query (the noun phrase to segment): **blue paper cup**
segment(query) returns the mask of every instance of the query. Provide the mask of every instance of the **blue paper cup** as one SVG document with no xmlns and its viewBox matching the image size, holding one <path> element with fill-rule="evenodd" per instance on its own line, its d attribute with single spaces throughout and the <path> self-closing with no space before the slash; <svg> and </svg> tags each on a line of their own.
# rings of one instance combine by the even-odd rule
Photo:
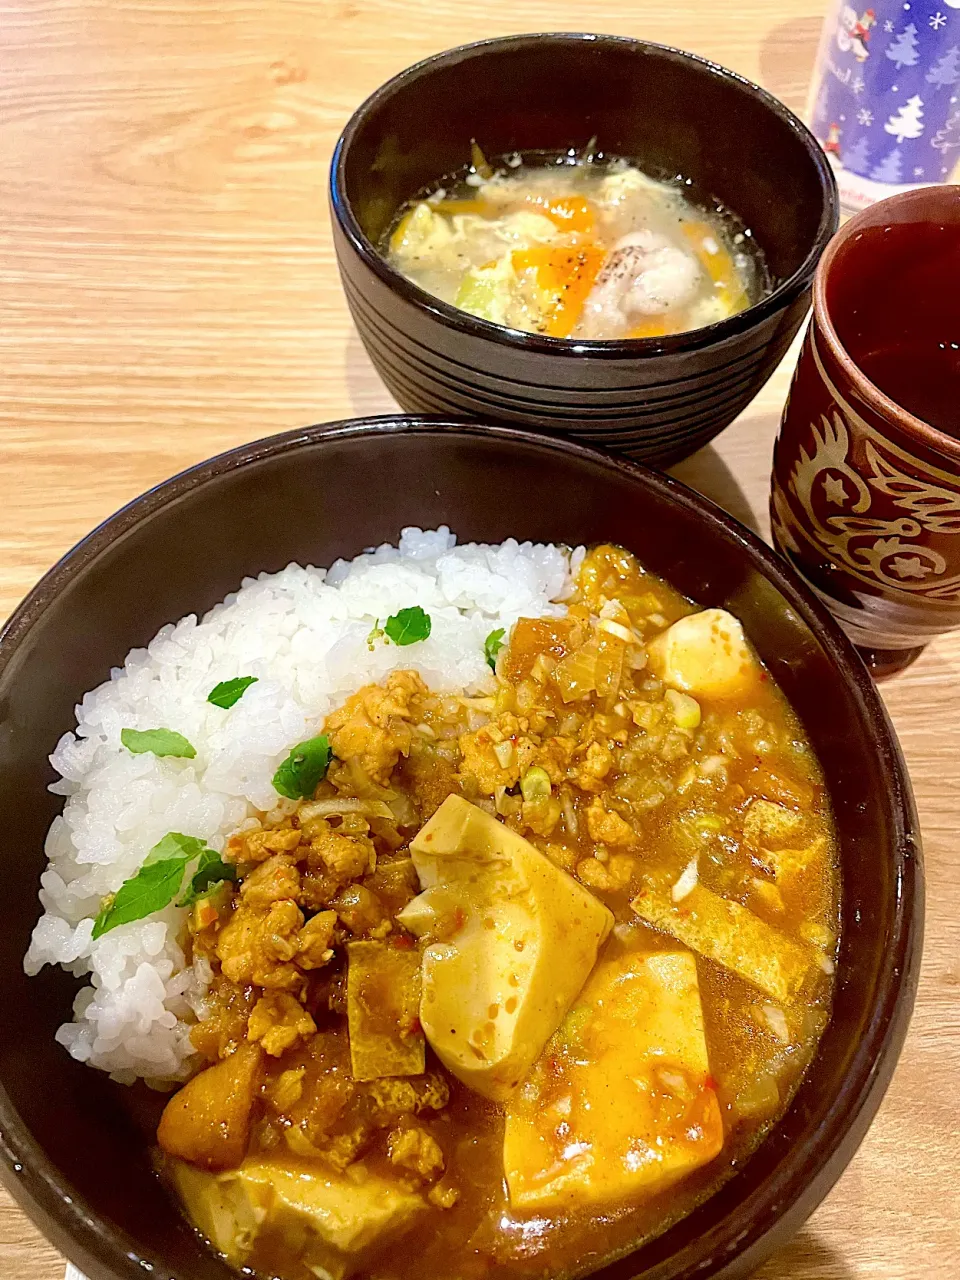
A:
<svg viewBox="0 0 960 1280">
<path fill-rule="evenodd" d="M 960 183 L 960 0 L 872 0 L 872 8 L 840 2 L 832 5 L 824 25 L 807 113 L 812 128 L 835 168 L 843 206 L 852 211 L 902 191 L 939 183 Z"/>
</svg>

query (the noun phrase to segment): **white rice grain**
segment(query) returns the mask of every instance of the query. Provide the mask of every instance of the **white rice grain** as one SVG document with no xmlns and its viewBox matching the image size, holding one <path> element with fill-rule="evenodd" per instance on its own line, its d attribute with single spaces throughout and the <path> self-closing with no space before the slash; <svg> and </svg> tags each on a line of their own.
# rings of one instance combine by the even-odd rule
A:
<svg viewBox="0 0 960 1280">
<path fill-rule="evenodd" d="M 92 925 L 102 899 L 137 872 L 148 851 L 171 830 L 201 838 L 217 850 L 259 810 L 270 810 L 278 800 L 270 779 L 293 745 L 315 734 L 327 715 L 359 687 L 399 668 L 415 668 L 434 691 L 478 696 L 493 688 L 483 649 L 484 638 L 498 626 L 508 631 L 518 618 L 563 614 L 572 585 L 570 553 L 550 544 L 456 545 L 456 536 L 443 526 L 436 530 L 404 529 L 398 547 L 384 545 L 326 570 L 292 564 L 280 572 L 252 578 L 199 621 L 193 614 L 163 628 L 145 649 L 133 650 L 105 684 L 87 693 L 76 710 L 77 728 L 63 735 L 50 759 L 60 778 L 50 789 L 67 798 L 62 815 L 53 821 L 44 847 L 49 863 L 40 880 L 43 911 L 24 962 L 28 975 L 54 963 L 90 980 L 75 1000 L 73 1020 L 60 1028 L 56 1037 L 74 1057 L 129 1083 L 139 1075 L 157 1083 L 189 1076 L 195 1057 L 188 1037 L 211 977 L 206 961 L 189 967 L 178 941 L 185 913 L 174 906 L 91 941 Z M 121 729 L 161 727 L 181 732 L 197 750 L 194 760 L 129 753 L 120 742 Z M 406 647 L 368 639 L 376 623 L 411 605 L 420 605 L 432 618 L 428 640 Z M 224 711 L 205 700 L 216 683 L 246 674 L 258 677 L 234 707 Z M 571 555 L 575 569 L 584 555 L 580 548 Z"/>
</svg>

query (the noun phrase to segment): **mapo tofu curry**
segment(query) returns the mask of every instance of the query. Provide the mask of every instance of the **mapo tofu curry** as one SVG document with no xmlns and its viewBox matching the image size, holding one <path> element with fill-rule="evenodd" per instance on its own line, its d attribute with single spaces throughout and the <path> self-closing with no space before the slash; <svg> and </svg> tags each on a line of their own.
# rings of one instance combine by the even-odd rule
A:
<svg viewBox="0 0 960 1280">
<path fill-rule="evenodd" d="M 310 798 L 284 801 L 230 839 L 225 855 L 237 874 L 193 905 L 189 925 L 191 954 L 207 959 L 215 976 L 192 1042 L 206 1064 L 167 1104 L 158 1132 L 162 1169 L 196 1226 L 231 1263 L 290 1280 L 361 1275 L 389 1279 L 580 1274 L 679 1218 L 730 1175 L 785 1110 L 829 1017 L 838 923 L 837 848 L 822 776 L 797 720 L 728 612 L 696 609 L 622 550 L 604 545 L 586 555 L 565 617 L 520 619 L 509 636 L 489 637 L 496 689 L 477 698 L 435 695 L 412 670 L 360 689 L 323 726 L 330 759 Z"/>
</svg>

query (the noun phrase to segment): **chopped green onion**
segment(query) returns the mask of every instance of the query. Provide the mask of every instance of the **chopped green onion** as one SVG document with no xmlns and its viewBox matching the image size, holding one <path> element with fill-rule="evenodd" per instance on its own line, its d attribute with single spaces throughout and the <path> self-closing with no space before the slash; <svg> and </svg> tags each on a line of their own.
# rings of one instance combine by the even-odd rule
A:
<svg viewBox="0 0 960 1280">
<path fill-rule="evenodd" d="M 538 798 L 545 798 L 551 796 L 551 779 L 542 767 L 536 766 L 527 770 L 520 782 L 521 792 L 525 801 L 531 801 Z"/>
<path fill-rule="evenodd" d="M 669 706 L 675 722 L 680 729 L 694 729 L 698 727 L 701 721 L 701 708 L 697 700 L 685 693 L 668 688 L 665 692 L 664 697 Z"/>
<path fill-rule="evenodd" d="M 366 638 L 366 643 L 369 650 L 373 652 L 376 641 L 384 636 L 384 631 L 379 624 L 379 618 L 377 618 Z"/>
</svg>

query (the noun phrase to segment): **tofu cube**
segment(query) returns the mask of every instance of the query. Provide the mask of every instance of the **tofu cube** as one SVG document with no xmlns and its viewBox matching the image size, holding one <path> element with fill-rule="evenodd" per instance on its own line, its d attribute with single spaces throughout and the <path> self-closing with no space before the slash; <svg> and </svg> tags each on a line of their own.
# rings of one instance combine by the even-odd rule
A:
<svg viewBox="0 0 960 1280">
<path fill-rule="evenodd" d="M 425 1071 L 425 1044 L 418 1013 L 421 984 L 419 953 L 414 949 L 399 949 L 393 942 L 359 941 L 348 944 L 347 1008 L 352 1074 L 357 1081 L 369 1081 L 384 1077 L 418 1075 Z"/>
<path fill-rule="evenodd" d="M 172 1176 L 195 1225 L 234 1266 L 257 1265 L 256 1249 L 261 1238 L 281 1239 L 309 1272 L 341 1280 L 356 1269 L 357 1255 L 406 1227 L 426 1206 L 421 1196 L 392 1181 L 356 1166 L 342 1173 L 312 1171 L 265 1158 L 251 1158 L 235 1170 L 217 1175 L 205 1173 L 179 1161 L 172 1167 Z"/>
<path fill-rule="evenodd" d="M 527 1081 L 507 1106 L 504 1144 L 504 1166 L 511 1205 L 524 1210 L 561 1211 L 592 1204 L 612 1205 L 621 1199 L 658 1194 L 716 1156 L 724 1143 L 721 1115 L 709 1069 L 695 958 L 690 952 L 648 953 L 622 951 L 600 962 Z"/>
<path fill-rule="evenodd" d="M 648 647 L 649 668 L 670 687 L 701 698 L 728 698 L 744 693 L 758 678 L 761 668 L 746 639 L 740 622 L 727 611 L 714 608 L 691 614 L 680 619 L 655 638 Z"/>
<path fill-rule="evenodd" d="M 726 899 L 698 884 L 676 904 L 667 892 L 651 887 L 645 888 L 631 901 L 631 907 L 642 919 L 669 934 L 698 953 L 730 970 L 780 1003 L 791 1004 L 808 988 L 819 971 L 817 959 L 811 948 L 768 924 L 740 903 Z"/>
<path fill-rule="evenodd" d="M 423 953 L 423 985 L 419 1017 L 430 1045 L 450 1071 L 466 1084 L 492 1099 L 505 1100 L 522 1081 L 582 987 L 613 924 L 613 914 L 586 889 L 515 832 L 459 796 L 449 796 L 411 844 L 412 857 L 424 892 L 397 916 L 403 925 L 419 936 L 430 935 Z"/>
</svg>

